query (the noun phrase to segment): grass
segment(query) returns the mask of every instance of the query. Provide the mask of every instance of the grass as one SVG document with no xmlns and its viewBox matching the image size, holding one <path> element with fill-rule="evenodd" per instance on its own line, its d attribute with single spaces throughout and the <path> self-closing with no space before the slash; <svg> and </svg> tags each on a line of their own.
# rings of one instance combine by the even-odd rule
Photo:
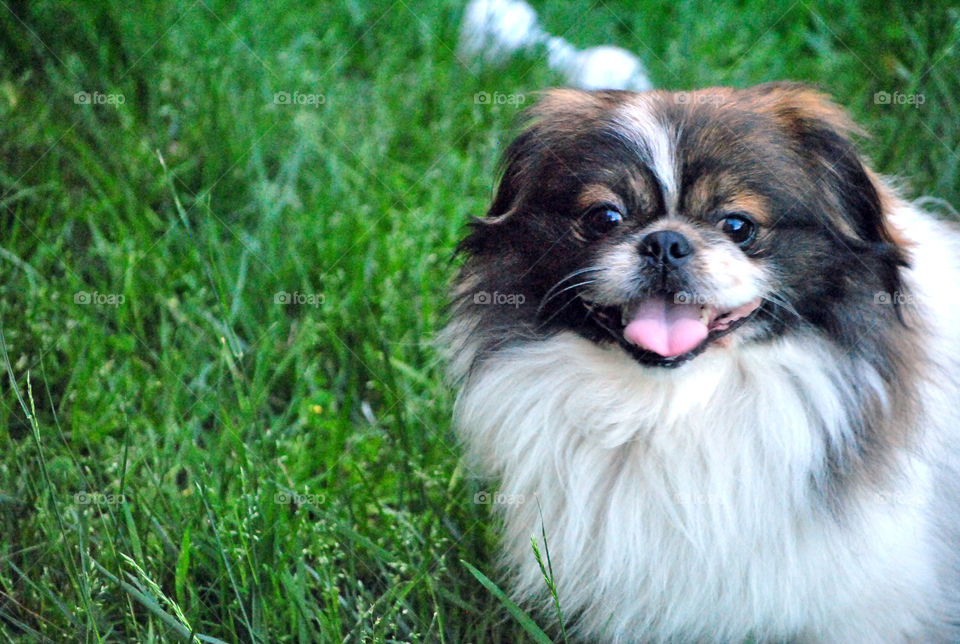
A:
<svg viewBox="0 0 960 644">
<path fill-rule="evenodd" d="M 462 3 L 240 3 L 208 0 L 140 3 L 0 1 L 0 286 L 3 376 L 0 410 L 0 641 L 165 641 L 203 636 L 200 641 L 532 642 L 525 627 L 473 571 L 496 581 L 496 539 L 489 506 L 473 502 L 482 485 L 463 470 L 449 424 L 451 399 L 432 340 L 443 323 L 446 286 L 456 265 L 450 254 L 469 214 L 481 214 L 493 188 L 496 156 L 512 133 L 515 106 L 475 104 L 480 90 L 524 95 L 558 82 L 537 53 L 518 57 L 503 69 L 471 72 L 453 54 Z M 929 194 L 960 204 L 959 12 L 934 5 L 922 10 L 799 2 L 677 3 L 602 0 L 591 8 L 535 3 L 548 29 L 582 46 L 612 42 L 639 53 L 658 87 L 745 84 L 781 78 L 810 81 L 833 93 L 876 136 L 865 144 L 880 171 L 905 176 L 914 195 Z M 921 106 L 874 103 L 881 91 L 925 97 Z M 278 91 L 291 94 L 291 104 L 274 103 Z M 89 105 L 74 101 L 78 91 L 92 95 Z"/>
</svg>

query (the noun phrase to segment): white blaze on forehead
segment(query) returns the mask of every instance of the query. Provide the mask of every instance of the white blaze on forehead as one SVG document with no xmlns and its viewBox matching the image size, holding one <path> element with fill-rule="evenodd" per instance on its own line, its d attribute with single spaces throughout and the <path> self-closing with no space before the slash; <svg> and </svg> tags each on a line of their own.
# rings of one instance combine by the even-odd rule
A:
<svg viewBox="0 0 960 644">
<path fill-rule="evenodd" d="M 657 116 L 653 101 L 648 96 L 637 96 L 629 103 L 614 111 L 613 122 L 623 128 L 622 134 L 633 141 L 644 150 L 643 160 L 657 178 L 662 188 L 668 216 L 676 213 L 679 187 L 679 172 L 676 152 L 676 148 L 679 132 L 677 128 L 665 122 L 662 117 Z"/>
</svg>

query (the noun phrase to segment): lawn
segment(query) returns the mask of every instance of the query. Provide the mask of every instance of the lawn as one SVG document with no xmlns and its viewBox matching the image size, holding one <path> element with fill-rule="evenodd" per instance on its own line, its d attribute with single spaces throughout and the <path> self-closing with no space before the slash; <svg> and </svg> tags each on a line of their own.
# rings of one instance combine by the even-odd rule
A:
<svg viewBox="0 0 960 644">
<path fill-rule="evenodd" d="M 360 2 L 305 4 L 288 2 L 67 2 L 5 0 L 0 9 L 0 641 L 177 641 L 520 642 L 529 632 L 462 562 L 497 580 L 495 524 L 488 504 L 474 502 L 487 483 L 470 478 L 449 427 L 452 398 L 433 339 L 443 324 L 446 291 L 457 263 L 452 251 L 470 215 L 482 214 L 495 182 L 497 156 L 514 131 L 516 104 L 477 104 L 476 92 L 519 94 L 528 105 L 538 89 L 558 83 L 539 50 L 514 58 L 502 69 L 476 69 L 457 59 L 455 46 L 462 3 Z M 638 53 L 657 87 L 676 88 L 792 79 L 813 82 L 834 95 L 875 135 L 863 145 L 881 172 L 902 175 L 911 196 L 932 195 L 960 205 L 960 10 L 932 5 L 925 10 L 831 2 L 599 2 L 588 5 L 534 3 L 548 29 L 582 47 L 610 42 Z"/>
</svg>

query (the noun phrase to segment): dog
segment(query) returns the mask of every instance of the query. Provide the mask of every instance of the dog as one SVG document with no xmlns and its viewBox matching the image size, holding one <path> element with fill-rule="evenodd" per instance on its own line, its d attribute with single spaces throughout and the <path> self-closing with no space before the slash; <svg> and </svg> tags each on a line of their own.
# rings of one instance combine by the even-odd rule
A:
<svg viewBox="0 0 960 644">
<path fill-rule="evenodd" d="M 775 83 L 745 89 L 713 88 L 689 92 L 548 90 L 525 114 L 522 131 L 503 153 L 502 176 L 487 215 L 473 220 L 458 249 L 462 261 L 443 338 L 455 387 L 454 423 L 471 465 L 483 476 L 498 479 L 502 495 L 520 502 L 501 505 L 503 570 L 519 603 L 549 619 L 557 613 L 530 541 L 543 535 L 567 632 L 585 642 L 960 642 L 960 227 L 901 197 L 898 185 L 869 169 L 854 142 L 863 132 L 829 97 L 803 84 Z"/>
</svg>

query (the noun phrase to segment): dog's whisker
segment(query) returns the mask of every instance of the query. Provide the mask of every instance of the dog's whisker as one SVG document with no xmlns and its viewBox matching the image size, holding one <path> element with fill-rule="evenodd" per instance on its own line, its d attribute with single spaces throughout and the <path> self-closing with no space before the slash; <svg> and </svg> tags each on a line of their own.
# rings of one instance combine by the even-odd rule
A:
<svg viewBox="0 0 960 644">
<path fill-rule="evenodd" d="M 798 313 L 793 305 L 779 294 L 770 292 L 761 296 L 762 299 L 771 303 L 777 308 L 781 309 L 791 314 L 796 319 L 800 319 L 801 315 Z M 778 322 L 787 322 L 773 311 L 769 311 L 770 315 L 775 318 Z"/>
<path fill-rule="evenodd" d="M 537 317 L 541 314 L 545 306 L 551 301 L 566 292 L 576 288 L 594 283 L 597 280 L 588 280 L 571 285 L 569 285 L 561 290 L 551 295 L 542 299 L 536 313 Z"/>
<path fill-rule="evenodd" d="M 596 272 L 604 269 L 604 267 L 595 265 L 582 268 L 574 271 L 566 275 L 557 281 L 545 294 L 541 300 L 541 302 L 548 300 L 556 289 L 561 287 L 566 282 L 580 275 L 591 272 Z M 540 309 L 538 308 L 538 314 Z"/>
</svg>

